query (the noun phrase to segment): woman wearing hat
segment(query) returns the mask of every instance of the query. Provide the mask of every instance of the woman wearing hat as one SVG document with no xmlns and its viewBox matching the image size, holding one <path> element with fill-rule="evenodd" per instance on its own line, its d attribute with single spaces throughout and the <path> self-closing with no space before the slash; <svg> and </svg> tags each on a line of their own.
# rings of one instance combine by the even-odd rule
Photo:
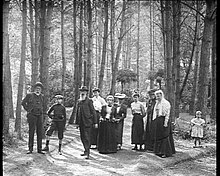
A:
<svg viewBox="0 0 220 176">
<path fill-rule="evenodd" d="M 117 145 L 117 149 L 120 150 L 122 146 L 123 131 L 124 123 L 124 119 L 126 118 L 127 112 L 127 106 L 122 103 L 122 102 L 126 96 L 125 94 L 116 93 L 114 97 L 115 99 L 114 107 L 113 112 L 114 116 L 116 120 L 115 129 Z"/>
<path fill-rule="evenodd" d="M 98 122 L 99 122 L 101 110 L 103 108 L 101 107 L 108 104 L 106 102 L 105 99 L 100 96 L 100 89 L 96 87 L 93 90 L 93 99 L 92 97 L 94 107 L 96 111 Z M 97 147 L 97 143 L 98 131 L 99 125 L 98 123 L 98 128 L 94 128 L 94 127 L 92 128 L 91 137 L 91 147 L 92 149 L 96 149 Z"/>
<path fill-rule="evenodd" d="M 99 153 L 107 154 L 110 153 L 115 153 L 117 152 L 117 148 L 115 132 L 115 120 L 114 116 L 112 112 L 113 108 L 114 98 L 112 95 L 108 95 L 106 99 L 107 101 L 107 105 L 104 105 L 101 110 L 101 114 L 99 131 L 98 140 L 98 149 Z"/>
<path fill-rule="evenodd" d="M 132 129 L 131 140 L 131 144 L 135 144 L 135 147 L 131 149 L 134 150 L 138 150 L 138 147 L 136 146 L 140 145 L 139 150 L 142 150 L 143 139 L 144 131 L 144 126 L 143 117 L 146 115 L 144 106 L 139 100 L 139 96 L 141 96 L 137 93 L 134 93 L 133 96 L 134 102 L 131 103 L 131 108 L 133 117 L 132 122 Z"/>
</svg>

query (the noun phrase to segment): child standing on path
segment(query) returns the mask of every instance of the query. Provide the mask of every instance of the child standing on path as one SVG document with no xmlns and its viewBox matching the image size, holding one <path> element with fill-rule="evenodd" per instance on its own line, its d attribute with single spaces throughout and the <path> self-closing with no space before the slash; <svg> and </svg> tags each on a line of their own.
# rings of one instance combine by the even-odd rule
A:
<svg viewBox="0 0 220 176">
<path fill-rule="evenodd" d="M 50 137 L 55 129 L 58 129 L 59 147 L 59 149 L 58 151 L 61 156 L 62 152 L 61 154 L 61 148 L 63 136 L 63 132 L 65 128 L 66 120 L 66 110 L 64 106 L 62 104 L 63 96 L 61 95 L 56 95 L 55 97 L 57 101 L 48 111 L 48 115 L 52 120 L 52 121 L 46 132 L 46 145 L 43 151 L 49 151 L 49 143 Z M 52 114 L 53 111 L 53 116 Z"/>
<path fill-rule="evenodd" d="M 203 147 L 201 145 L 201 140 L 203 137 L 203 127 L 205 123 L 205 120 L 201 118 L 202 112 L 200 111 L 196 111 L 195 119 L 194 117 L 191 121 L 192 129 L 191 135 L 194 139 L 194 144 L 196 145 L 192 147 L 196 148 L 197 146 L 197 140 L 199 144 L 198 148 L 199 147 Z"/>
</svg>

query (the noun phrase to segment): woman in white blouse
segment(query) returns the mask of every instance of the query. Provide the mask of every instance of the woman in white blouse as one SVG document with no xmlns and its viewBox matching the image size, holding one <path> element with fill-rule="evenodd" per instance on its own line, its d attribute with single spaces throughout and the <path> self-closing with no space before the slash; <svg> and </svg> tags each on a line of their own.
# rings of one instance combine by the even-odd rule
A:
<svg viewBox="0 0 220 176">
<path fill-rule="evenodd" d="M 164 158 L 165 157 L 172 156 L 175 152 L 174 142 L 173 139 L 171 126 L 170 113 L 171 106 L 169 102 L 164 97 L 163 91 L 162 90 L 158 90 L 155 92 L 156 98 L 156 103 L 154 107 L 153 118 L 153 119 L 155 122 L 154 137 L 155 141 L 154 146 L 154 153 L 159 156 Z"/>
</svg>

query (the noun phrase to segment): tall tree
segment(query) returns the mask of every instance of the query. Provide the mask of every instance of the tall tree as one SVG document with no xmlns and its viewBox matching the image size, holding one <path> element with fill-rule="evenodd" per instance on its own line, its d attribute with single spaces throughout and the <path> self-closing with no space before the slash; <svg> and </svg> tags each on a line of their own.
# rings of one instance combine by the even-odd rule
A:
<svg viewBox="0 0 220 176">
<path fill-rule="evenodd" d="M 212 119 L 216 119 L 216 18 L 215 16 L 215 20 L 213 28 L 212 39 L 212 80 L 211 85 L 212 83 L 211 88 L 211 117 Z"/>
<path fill-rule="evenodd" d="M 80 87 L 82 84 L 82 74 L 83 58 L 83 18 L 84 6 L 84 2 L 82 1 L 80 1 L 80 17 L 79 21 L 80 19 L 79 35 L 79 60 L 78 75 L 78 86 Z"/>
<path fill-rule="evenodd" d="M 140 46 L 139 48 L 140 38 L 139 40 L 140 32 L 140 1 L 138 1 L 138 14 L 137 29 L 137 46 L 136 44 L 137 48 L 137 90 L 139 90 L 139 86 L 140 82 L 139 84 L 140 79 L 139 76 L 140 78 L 139 69 L 139 52 Z"/>
<path fill-rule="evenodd" d="M 199 59 L 200 61 L 199 56 L 201 45 L 200 46 L 201 36 L 201 17 L 199 13 L 198 13 L 201 9 L 201 2 L 197 0 L 196 3 L 196 7 L 197 11 L 196 16 L 196 22 L 197 26 L 195 30 L 196 30 L 195 35 L 196 33 L 195 48 L 195 57 L 194 55 L 195 62 L 193 74 L 194 74 L 193 79 L 193 83 L 192 88 L 191 97 L 189 105 L 189 112 L 192 116 L 195 112 L 195 107 L 196 105 L 195 100 L 197 99 L 197 95 L 198 79 Z"/>
<path fill-rule="evenodd" d="M 10 69 L 9 50 L 9 40 L 8 25 L 9 11 L 9 7 L 10 1 L 6 0 L 4 0 L 3 3 L 3 134 L 6 139 L 9 135 L 9 120 L 11 111 L 10 107 L 11 103 L 10 102 L 10 98 L 12 98 L 11 93 L 11 91 L 8 86 L 11 84 L 11 76 L 9 75 L 10 73 Z"/>
<path fill-rule="evenodd" d="M 114 65 L 115 49 L 115 0 L 112 0 L 111 3 L 111 13 L 110 28 L 110 34 L 111 42 L 110 40 L 111 48 L 111 64 L 112 74 L 114 71 Z M 115 79 L 116 79 L 114 74 L 111 81 L 111 85 L 110 94 L 113 95 L 115 94 L 115 86 L 116 82 Z"/>
<path fill-rule="evenodd" d="M 113 87 L 114 86 L 116 82 L 116 78 L 118 71 L 119 57 L 120 57 L 122 42 L 123 38 L 125 34 L 124 31 L 125 15 L 126 6 L 126 2 L 123 0 L 122 10 L 121 23 L 119 34 L 118 40 L 119 38 L 117 49 L 116 55 L 114 61 L 114 69 L 111 71 L 113 71 L 112 74 L 112 83 L 114 84 L 110 85 Z M 115 88 L 113 88 L 111 89 L 115 90 Z M 115 91 L 111 92 L 111 93 L 115 93 L 113 92 Z"/>
<path fill-rule="evenodd" d="M 92 63 L 92 40 L 93 42 L 92 37 L 92 15 L 91 0 L 88 0 L 87 3 L 87 12 L 88 18 L 87 16 L 88 22 L 88 41 L 87 58 L 87 67 L 86 84 L 85 84 L 89 89 L 90 91 L 91 89 L 90 90 L 91 84 L 91 79 Z"/>
<path fill-rule="evenodd" d="M 212 39 L 213 19 L 213 15 L 215 8 L 215 1 L 211 0 L 206 0 L 206 14 L 204 20 L 204 25 L 202 43 L 201 47 L 200 62 L 200 68 L 198 84 L 198 95 L 197 110 L 201 110 L 203 115 L 202 116 L 206 121 L 207 107 L 208 92 L 209 78 L 210 56 L 210 52 Z"/>
<path fill-rule="evenodd" d="M 105 0 L 107 1 L 104 1 L 104 13 L 105 17 L 104 28 L 103 41 L 102 54 L 101 67 L 99 75 L 99 82 L 98 86 L 101 91 L 103 87 L 103 82 L 104 74 L 106 59 L 107 46 L 108 32 L 108 8 L 109 0 Z"/>
<path fill-rule="evenodd" d="M 22 35 L 21 52 L 20 70 L 19 77 L 18 90 L 17 99 L 16 114 L 15 127 L 15 131 L 16 131 L 18 135 L 18 139 L 20 139 L 22 138 L 21 131 L 21 103 L 23 95 L 24 80 L 25 74 L 24 70 L 25 70 L 26 51 L 26 44 L 27 32 L 26 34 L 27 28 L 27 4 L 26 0 L 23 0 L 22 3 Z"/>
<path fill-rule="evenodd" d="M 172 1 L 173 9 L 173 63 L 175 79 L 175 86 L 174 90 L 175 94 L 174 105 L 173 110 L 174 108 L 174 118 L 175 118 L 179 117 L 179 113 L 180 95 L 180 57 L 180 32 L 181 24 L 180 26 L 181 20 L 181 9 L 180 0 L 176 0 L 178 1 Z"/>
</svg>

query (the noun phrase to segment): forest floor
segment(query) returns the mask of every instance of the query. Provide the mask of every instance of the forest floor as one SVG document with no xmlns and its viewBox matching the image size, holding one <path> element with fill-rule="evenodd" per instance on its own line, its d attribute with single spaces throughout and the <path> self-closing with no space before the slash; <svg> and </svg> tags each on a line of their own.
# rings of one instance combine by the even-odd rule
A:
<svg viewBox="0 0 220 176">
<path fill-rule="evenodd" d="M 174 138 L 176 153 L 172 157 L 164 158 L 160 158 L 152 153 L 136 151 L 131 150 L 132 147 L 130 139 L 131 133 L 131 123 L 132 117 L 130 109 L 128 109 L 128 115 L 125 121 L 123 139 L 123 145 L 121 150 L 114 154 L 101 154 L 95 149 L 91 149 L 91 158 L 88 160 L 79 155 L 83 152 L 83 147 L 79 135 L 79 130 L 73 125 L 68 125 L 64 135 L 63 145 L 62 149 L 63 155 L 58 155 L 58 144 L 57 133 L 53 134 L 50 144 L 50 152 L 44 155 L 36 153 L 36 136 L 35 139 L 35 146 L 33 154 L 26 155 L 28 138 L 27 131 L 28 130 L 26 121 L 23 122 L 23 140 L 16 140 L 13 138 L 3 145 L 3 175 L 8 176 L 36 176 L 44 176 L 49 175 L 53 176 L 58 175 L 70 176 L 75 175 L 122 175 L 131 176 L 136 175 L 179 176 L 186 175 L 195 176 L 199 176 L 203 175 L 207 176 L 216 175 L 216 125 L 213 123 L 209 123 L 206 128 L 207 130 L 206 137 L 202 142 L 203 148 L 193 148 L 193 139 L 183 139 L 182 136 L 187 131 L 189 126 L 188 123 L 192 117 L 185 113 L 181 113 L 176 123 Z M 67 109 L 68 114 L 71 114 L 71 109 Z M 43 148 L 45 144 L 45 140 L 43 140 Z M 11 128 L 13 132 L 13 125 Z"/>
</svg>

